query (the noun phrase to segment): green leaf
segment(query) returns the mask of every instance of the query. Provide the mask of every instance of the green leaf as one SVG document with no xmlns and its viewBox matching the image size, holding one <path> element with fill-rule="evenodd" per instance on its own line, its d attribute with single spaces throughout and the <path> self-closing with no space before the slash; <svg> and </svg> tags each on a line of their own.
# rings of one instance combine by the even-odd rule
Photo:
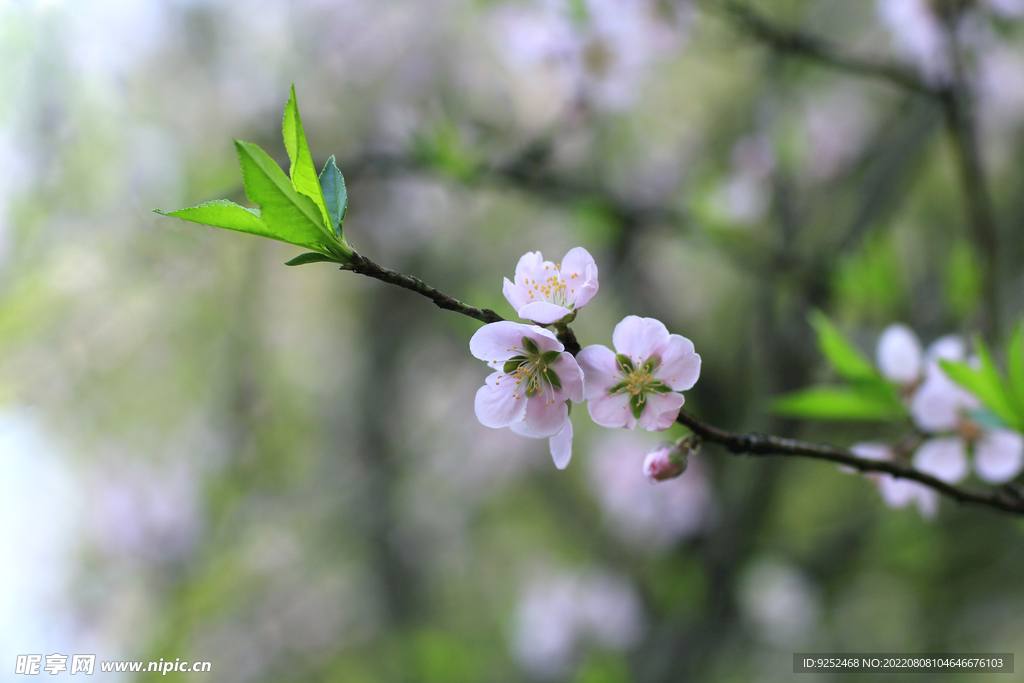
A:
<svg viewBox="0 0 1024 683">
<path fill-rule="evenodd" d="M 289 99 L 286 105 L 282 128 L 285 146 L 291 163 L 290 174 L 292 187 L 298 192 L 310 198 L 320 211 L 323 224 L 330 224 L 330 216 L 305 136 L 297 103 L 294 84 L 292 85 Z"/>
<path fill-rule="evenodd" d="M 339 238 L 343 239 L 343 223 L 347 210 L 347 190 L 344 179 L 335 162 L 335 157 L 332 155 L 325 165 L 319 177 L 319 181 L 326 204 L 331 226 Z"/>
<path fill-rule="evenodd" d="M 862 390 L 856 387 L 841 387 L 822 386 L 814 387 L 773 398 L 771 410 L 777 414 L 791 417 L 834 420 L 891 420 L 901 418 L 902 408 L 886 396 L 871 390 Z"/>
<path fill-rule="evenodd" d="M 156 213 L 215 227 L 243 232 L 273 239 L 282 239 L 261 219 L 259 210 L 248 209 L 228 200 L 213 200 L 194 207 L 168 212 L 155 209 Z"/>
<path fill-rule="evenodd" d="M 308 197 L 295 191 L 290 181 L 274 160 L 255 144 L 234 140 L 242 168 L 245 190 L 249 200 L 261 206 L 261 218 L 271 231 L 271 236 L 276 239 L 321 252 L 330 252 L 330 245 L 338 246 L 336 237 L 327 230 L 322 221 L 320 212 L 315 203 Z"/>
<path fill-rule="evenodd" d="M 809 321 L 817 333 L 820 350 L 837 374 L 848 380 L 853 381 L 872 379 L 878 377 L 878 373 L 873 363 L 851 342 L 834 326 L 824 314 L 815 310 L 809 315 Z"/>
<path fill-rule="evenodd" d="M 976 339 L 975 344 L 981 364 L 980 368 L 971 367 L 968 363 L 944 360 L 939 361 L 942 368 L 950 379 L 976 396 L 979 400 L 1008 425 L 1020 428 L 1019 421 L 1010 403 L 998 372 L 993 364 L 981 339 Z"/>
<path fill-rule="evenodd" d="M 1024 321 L 1020 321 L 1015 327 L 1014 332 L 1007 346 L 1007 369 L 1009 393 L 1012 399 L 1019 422 L 1024 420 Z"/>
<path fill-rule="evenodd" d="M 296 257 L 285 263 L 288 266 L 296 266 L 320 262 L 330 262 L 337 263 L 339 262 L 335 257 L 315 252 L 307 252 Z"/>
</svg>

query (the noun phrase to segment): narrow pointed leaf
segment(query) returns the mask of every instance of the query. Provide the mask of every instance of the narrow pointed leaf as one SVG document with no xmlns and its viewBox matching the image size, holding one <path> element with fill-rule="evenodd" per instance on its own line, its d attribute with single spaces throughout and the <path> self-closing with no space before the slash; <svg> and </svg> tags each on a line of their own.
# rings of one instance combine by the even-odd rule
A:
<svg viewBox="0 0 1024 683">
<path fill-rule="evenodd" d="M 771 404 L 771 409 L 774 413 L 791 417 L 830 420 L 891 420 L 900 418 L 902 412 L 899 406 L 873 392 L 863 392 L 853 387 L 842 387 L 820 386 L 807 389 L 776 397 Z"/>
<path fill-rule="evenodd" d="M 982 365 L 981 369 L 972 367 L 967 363 L 943 360 L 939 362 L 946 375 L 953 381 L 973 394 L 989 409 L 1007 424 L 1019 429 L 1024 425 L 1020 425 L 1015 413 L 1010 404 L 998 373 L 991 364 L 991 359 L 986 363 L 987 351 L 982 355 L 982 347 L 978 347 Z"/>
<path fill-rule="evenodd" d="M 320 184 L 326 204 L 331 227 L 339 237 L 343 239 L 343 222 L 347 207 L 347 190 L 344 179 L 335 162 L 335 157 L 332 155 L 325 165 L 319 177 Z"/>
<path fill-rule="evenodd" d="M 329 262 L 338 263 L 339 261 L 334 257 L 320 253 L 314 252 L 307 252 L 296 257 L 285 263 L 288 266 L 296 266 L 320 262 Z"/>
<path fill-rule="evenodd" d="M 157 213 L 215 227 L 253 234 L 274 239 L 282 239 L 270 229 L 268 225 L 261 219 L 259 211 L 248 209 L 228 200 L 221 199 L 208 202 L 197 206 L 166 212 L 159 210 L 153 210 Z"/>
<path fill-rule="evenodd" d="M 821 311 L 813 311 L 809 318 L 810 323 L 814 328 L 818 336 L 819 348 L 837 374 L 850 381 L 865 380 L 877 377 L 878 373 L 873 363 L 850 341 L 831 322 Z"/>
<path fill-rule="evenodd" d="M 260 206 L 262 219 L 271 231 L 271 236 L 276 239 L 323 252 L 329 250 L 326 245 L 338 242 L 328 231 L 321 219 L 320 211 L 310 198 L 295 191 L 287 177 L 274 160 L 256 145 L 236 139 L 235 143 L 242 168 L 245 191 L 250 200 Z"/>
<path fill-rule="evenodd" d="M 293 85 L 286 105 L 282 128 L 283 135 L 287 153 L 291 162 L 290 171 L 291 184 L 296 191 L 310 198 L 320 211 L 323 224 L 330 224 L 330 217 L 304 132 Z"/>
<path fill-rule="evenodd" d="M 1009 392 L 1013 400 L 1015 410 L 1019 420 L 1024 421 L 1024 320 L 1015 326 L 1014 332 L 1007 346 L 1007 369 Z"/>
</svg>

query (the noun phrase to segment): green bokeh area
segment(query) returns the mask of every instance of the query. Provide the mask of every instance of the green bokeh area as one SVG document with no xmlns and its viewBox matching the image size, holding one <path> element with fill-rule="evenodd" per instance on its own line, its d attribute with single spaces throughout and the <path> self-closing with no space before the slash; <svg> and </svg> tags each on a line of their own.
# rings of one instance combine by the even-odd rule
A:
<svg viewBox="0 0 1024 683">
<path fill-rule="evenodd" d="M 587 0 L 299 0 L 287 3 L 161 0 L 143 3 L 56 0 L 0 6 L 0 318 L 0 670 L 11 671 L 19 654 L 97 654 L 97 680 L 149 680 L 153 674 L 101 674 L 100 661 L 211 661 L 205 680 L 232 682 L 522 682 L 615 683 L 791 681 L 793 652 L 1015 653 L 1024 659 L 1024 520 L 943 499 L 935 519 L 884 505 L 873 480 L 809 459 L 736 456 L 707 443 L 681 478 L 651 486 L 640 469 L 648 449 L 686 433 L 678 424 L 665 434 L 603 430 L 575 405 L 573 461 L 556 471 L 545 443 L 479 425 L 473 398 L 490 370 L 467 350 L 479 322 L 302 252 L 344 260 L 347 247 L 468 303 L 516 319 L 500 288 L 526 251 L 557 262 L 576 245 L 595 256 L 601 288 L 572 324 L 580 343 L 611 345 L 613 328 L 626 314 L 653 317 L 693 342 L 703 365 L 685 408 L 716 426 L 846 446 L 868 440 L 895 443 L 913 430 L 899 396 L 875 371 L 875 342 L 889 323 L 909 324 L 925 344 L 950 332 L 985 340 L 991 366 L 959 371 L 981 391 L 1005 396 L 991 413 L 1008 425 L 1024 419 L 1024 365 L 1017 355 L 1023 278 L 1024 36 L 1015 1 L 955 3 L 797 1 L 747 4 L 771 24 L 812 34 L 842 55 L 888 65 L 936 90 L 959 75 L 980 170 L 968 171 L 942 99 L 775 48 L 720 3 Z M 151 213 L 214 202 L 201 216 L 234 232 Z M 281 126 L 292 83 L 303 112 Z M 291 239 L 262 239 L 271 214 Z M 232 139 L 240 142 L 247 173 L 264 170 L 247 188 Z M 929 681 L 977 681 L 957 672 L 925 675 Z M 978 197 L 991 211 L 990 232 L 979 226 Z M 864 674 L 832 674 L 825 681 L 865 681 Z M 197 680 L 205 675 L 169 672 L 165 680 Z"/>
</svg>

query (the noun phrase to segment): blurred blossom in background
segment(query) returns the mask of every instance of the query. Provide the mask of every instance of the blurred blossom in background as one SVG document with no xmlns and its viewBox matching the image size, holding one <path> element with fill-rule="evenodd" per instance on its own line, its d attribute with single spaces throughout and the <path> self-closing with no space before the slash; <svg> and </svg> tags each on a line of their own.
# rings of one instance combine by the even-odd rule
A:
<svg viewBox="0 0 1024 683">
<path fill-rule="evenodd" d="M 847 444 L 898 440 L 892 425 L 779 421 L 766 410 L 773 396 L 828 378 L 806 321 L 810 309 L 823 309 L 866 350 L 889 323 L 902 319 L 928 339 L 975 329 L 983 272 L 941 112 L 930 102 L 881 83 L 778 56 L 713 11 L 683 0 L 308 0 L 244 3 L 221 0 L 28 0 L 0 7 L 0 380 L 0 670 L 21 654 L 94 653 L 101 660 L 210 660 L 218 681 L 556 681 L 620 683 L 781 679 L 795 647 L 825 647 L 839 651 L 1007 651 L 1024 638 L 1023 529 L 1015 519 L 942 501 L 930 522 L 913 507 L 888 509 L 872 482 L 818 463 L 734 456 L 706 444 L 681 477 L 652 486 L 641 470 L 647 451 L 684 433 L 628 434 L 597 428 L 577 406 L 574 456 L 566 472 L 555 471 L 545 444 L 481 426 L 472 399 L 487 372 L 467 351 L 478 324 L 397 289 L 320 264 L 286 269 L 293 247 L 153 215 L 221 197 L 245 203 L 232 137 L 254 141 L 282 163 L 281 112 L 293 82 L 316 165 L 335 154 L 349 186 L 346 234 L 361 254 L 513 320 L 500 288 L 520 254 L 587 248 L 601 269 L 601 290 L 572 325 L 582 343 L 609 345 L 614 324 L 627 315 L 652 316 L 693 341 L 704 364 L 685 408 L 722 427 Z M 852 53 L 903 64 L 937 85 L 954 76 L 951 47 L 962 48 L 997 219 L 1006 327 L 1022 314 L 1018 293 L 1023 268 L 1020 129 L 1024 116 L 1024 2 L 1004 0 L 968 3 L 949 21 L 927 0 L 841 4 L 802 0 L 780 7 L 757 3 L 770 21 L 818 35 Z"/>
</svg>

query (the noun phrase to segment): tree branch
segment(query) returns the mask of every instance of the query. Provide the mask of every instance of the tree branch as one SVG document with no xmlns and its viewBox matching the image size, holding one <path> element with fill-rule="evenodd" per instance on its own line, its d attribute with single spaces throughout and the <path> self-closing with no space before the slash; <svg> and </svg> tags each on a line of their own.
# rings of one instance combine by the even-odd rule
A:
<svg viewBox="0 0 1024 683">
<path fill-rule="evenodd" d="M 353 253 L 351 261 L 347 264 L 341 266 L 341 270 L 347 270 L 380 280 L 384 282 L 408 289 L 432 300 L 434 304 L 440 308 L 457 312 L 485 323 L 499 322 L 505 320 L 491 309 L 481 309 L 470 306 L 426 284 L 418 278 L 400 273 L 384 267 L 357 253 Z"/>
<path fill-rule="evenodd" d="M 871 460 L 857 456 L 848 450 L 827 444 L 817 444 L 763 434 L 731 432 L 709 424 L 682 409 L 676 421 L 689 428 L 704 440 L 721 445 L 733 453 L 760 456 L 788 456 L 824 460 L 851 467 L 863 472 L 878 472 L 918 482 L 963 503 L 973 503 L 1024 516 L 1024 490 L 1012 484 L 989 490 L 968 489 L 949 484 L 913 468 L 904 462 Z M 418 278 L 400 273 L 384 267 L 354 252 L 352 261 L 340 269 L 358 273 L 411 290 L 430 299 L 440 308 L 457 312 L 485 323 L 499 322 L 505 319 L 491 310 L 472 307 L 424 283 Z M 581 348 L 569 325 L 557 325 L 556 330 L 559 339 L 574 356 Z"/>
<path fill-rule="evenodd" d="M 857 456 L 848 450 L 827 444 L 817 444 L 762 434 L 751 434 L 731 432 L 706 423 L 685 410 L 681 410 L 677 421 L 707 441 L 719 444 L 735 454 L 748 454 L 758 456 L 790 456 L 824 460 L 858 469 L 862 472 L 879 472 L 918 482 L 963 503 L 974 503 L 1017 514 L 1024 514 L 1024 493 L 1016 485 L 1007 485 L 989 490 L 968 489 L 949 484 L 915 469 L 900 460 L 883 461 L 867 459 Z"/>
</svg>

